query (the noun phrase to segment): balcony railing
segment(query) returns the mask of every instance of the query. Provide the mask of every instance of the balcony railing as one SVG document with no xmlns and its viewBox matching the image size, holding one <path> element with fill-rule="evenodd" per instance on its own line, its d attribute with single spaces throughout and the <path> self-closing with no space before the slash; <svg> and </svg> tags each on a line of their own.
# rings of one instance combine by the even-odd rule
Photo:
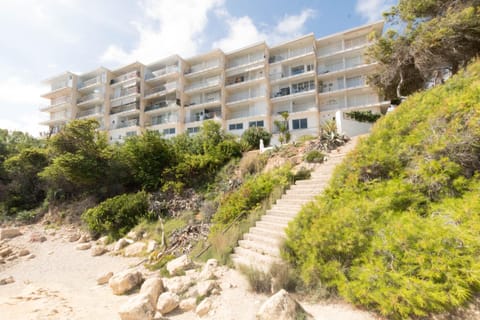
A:
<svg viewBox="0 0 480 320">
<path fill-rule="evenodd" d="M 220 78 L 217 79 L 208 81 L 195 82 L 187 86 L 186 85 L 185 91 L 187 92 L 191 91 L 198 90 L 209 87 L 219 85 L 220 83 Z"/>
<path fill-rule="evenodd" d="M 313 47 L 307 47 L 303 48 L 293 49 L 287 52 L 275 55 L 269 57 L 269 63 L 274 63 L 282 61 L 300 56 L 302 56 L 313 52 Z"/>
<path fill-rule="evenodd" d="M 241 101 L 245 100 L 250 99 L 260 98 L 265 96 L 265 92 L 259 91 L 257 92 L 243 92 L 229 96 L 227 99 L 227 103 L 232 103 Z"/>
<path fill-rule="evenodd" d="M 136 94 L 140 93 L 140 88 L 135 86 L 133 87 L 132 87 L 120 90 L 120 91 L 115 94 L 110 96 L 110 98 L 111 100 L 118 99 L 134 94 Z"/>
<path fill-rule="evenodd" d="M 99 115 L 103 113 L 104 109 L 102 108 L 91 108 L 89 109 L 83 110 L 78 112 L 76 117 L 77 119 L 87 117 L 93 115 Z"/>
<path fill-rule="evenodd" d="M 110 114 L 115 114 L 130 111 L 139 110 L 139 105 L 136 103 L 132 103 L 128 104 L 116 107 L 112 107 Z"/>
<path fill-rule="evenodd" d="M 175 123 L 178 121 L 178 117 L 175 115 L 167 115 L 169 116 L 164 116 L 154 117 L 152 118 L 150 123 L 146 125 L 148 125 L 152 126 L 170 123 Z"/>
<path fill-rule="evenodd" d="M 263 74 L 259 75 L 245 76 L 244 75 L 231 77 L 227 78 L 226 82 L 226 86 L 230 86 L 238 84 L 256 80 L 264 78 Z"/>
<path fill-rule="evenodd" d="M 153 104 L 149 105 L 145 107 L 145 112 L 151 111 L 172 106 L 178 106 L 177 102 L 173 100 L 166 100 L 164 101 L 160 101 Z"/>
<path fill-rule="evenodd" d="M 165 92 L 173 90 L 175 90 L 177 87 L 176 83 L 167 83 L 167 84 L 155 87 L 146 91 L 145 93 L 145 97 L 146 97 L 158 94 L 158 93 Z"/>
<path fill-rule="evenodd" d="M 51 84 L 51 91 L 54 91 L 69 87 L 71 87 L 71 80 L 66 80 L 57 82 Z"/>
<path fill-rule="evenodd" d="M 272 93 L 271 98 L 276 98 L 300 93 L 305 92 L 307 92 L 315 90 L 315 88 L 314 83 L 309 83 L 307 84 L 303 84 L 295 86 L 296 85 L 292 85 L 292 88 L 288 87 L 284 88 L 281 88 L 279 91 Z"/>
<path fill-rule="evenodd" d="M 239 58 L 229 61 L 227 65 L 227 69 L 231 69 L 252 64 L 261 62 L 265 59 L 264 56 L 263 52 L 260 53 L 254 56 L 246 56 L 242 58 Z"/>
<path fill-rule="evenodd" d="M 110 81 L 110 84 L 115 84 L 119 83 L 132 79 L 137 78 L 140 76 L 140 72 L 138 71 L 132 71 L 125 74 L 119 76 L 115 78 Z"/>
<path fill-rule="evenodd" d="M 100 99 L 103 97 L 103 94 L 99 93 L 93 93 L 85 96 L 83 96 L 77 99 L 77 104 L 81 104 L 86 102 L 95 100 Z"/>
<path fill-rule="evenodd" d="M 159 69 L 151 72 L 151 73 L 146 74 L 145 79 L 146 80 L 150 80 L 158 78 L 163 76 L 167 74 L 175 73 L 179 71 L 179 67 L 175 65 L 171 66 L 168 66 L 164 68 Z"/>
<path fill-rule="evenodd" d="M 134 126 L 138 126 L 139 124 L 139 119 L 132 119 L 130 120 L 121 120 L 117 123 L 113 125 L 112 129 L 118 129 L 130 127 Z"/>
<path fill-rule="evenodd" d="M 204 71 L 210 69 L 216 68 L 220 66 L 220 61 L 218 60 L 210 60 L 212 61 L 207 61 L 193 66 L 187 70 L 185 72 L 186 75 L 191 74 L 198 72 Z"/>
<path fill-rule="evenodd" d="M 101 83 L 101 77 L 99 76 L 92 78 L 82 82 L 78 84 L 78 89 L 80 89 L 95 85 Z"/>
<path fill-rule="evenodd" d="M 222 114 L 221 111 L 209 111 L 211 112 L 206 112 L 206 113 L 202 115 L 196 114 L 190 116 L 186 118 L 186 123 L 190 123 L 200 121 L 209 120 L 213 119 L 214 120 L 218 120 L 222 118 Z"/>
</svg>

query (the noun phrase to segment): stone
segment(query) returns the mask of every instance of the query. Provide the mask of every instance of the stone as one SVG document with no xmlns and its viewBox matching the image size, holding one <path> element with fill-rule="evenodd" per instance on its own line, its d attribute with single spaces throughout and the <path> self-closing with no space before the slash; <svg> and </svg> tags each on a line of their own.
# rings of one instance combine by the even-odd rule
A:
<svg viewBox="0 0 480 320">
<path fill-rule="evenodd" d="M 32 259 L 36 257 L 34 254 L 31 254 L 27 256 L 28 259 Z"/>
<path fill-rule="evenodd" d="M 79 233 L 75 233 L 73 234 L 72 234 L 68 237 L 68 241 L 71 242 L 75 242 L 79 240 L 81 236 Z"/>
<path fill-rule="evenodd" d="M 168 291 L 178 294 L 181 294 L 185 292 L 193 285 L 193 281 L 190 277 L 186 276 L 177 276 L 179 277 L 165 278 L 163 279 L 163 283 L 165 287 L 166 287 Z"/>
<path fill-rule="evenodd" d="M 157 301 L 160 294 L 164 291 L 163 282 L 161 278 L 159 277 L 152 277 L 145 280 L 140 289 L 140 294 L 142 294 L 146 295 L 149 299 L 153 307 L 155 307 Z"/>
<path fill-rule="evenodd" d="M 110 279 L 113 275 L 113 272 L 108 272 L 104 274 L 103 274 L 97 278 L 97 283 L 98 285 L 102 285 L 108 283 Z"/>
<path fill-rule="evenodd" d="M 201 273 L 200 271 L 199 279 L 204 280 L 211 280 L 216 278 L 215 273 L 216 269 L 218 266 L 218 261 L 215 259 L 209 259 L 203 267 Z"/>
<path fill-rule="evenodd" d="M 12 261 L 18 258 L 18 256 L 14 254 L 15 255 L 11 255 L 6 258 L 7 261 Z"/>
<path fill-rule="evenodd" d="M 108 244 L 109 240 L 108 236 L 102 236 L 104 237 L 100 237 L 97 241 L 97 244 L 105 246 Z"/>
<path fill-rule="evenodd" d="M 18 255 L 21 256 L 26 256 L 30 254 L 30 251 L 26 249 L 21 249 L 20 251 L 19 249 Z"/>
<path fill-rule="evenodd" d="M 200 302 L 200 303 L 196 308 L 195 313 L 198 315 L 196 316 L 202 317 L 207 314 L 210 310 L 212 306 L 213 302 L 211 299 L 212 298 L 205 298 L 205 299 Z M 274 319 L 276 318 L 271 318 Z"/>
<path fill-rule="evenodd" d="M 114 247 L 114 251 L 118 251 L 122 249 L 128 245 L 129 243 L 126 239 L 122 238 L 120 239 L 115 243 Z"/>
<path fill-rule="evenodd" d="M 88 235 L 85 234 L 81 235 L 78 241 L 80 243 L 86 243 L 90 241 L 91 239 L 89 235 Z"/>
<path fill-rule="evenodd" d="M 143 294 L 139 294 L 131 298 L 124 304 L 120 307 L 119 311 L 119 315 L 121 320 L 153 320 L 155 313 L 155 306 L 151 304 L 148 296 Z"/>
<path fill-rule="evenodd" d="M 147 245 L 143 242 L 135 242 L 126 247 L 124 251 L 124 255 L 127 257 L 131 257 L 140 255 L 144 250 L 146 246 Z"/>
<path fill-rule="evenodd" d="M 91 250 L 91 255 L 94 256 L 99 256 L 104 254 L 107 250 L 104 246 L 100 245 L 96 245 L 98 246 L 93 246 Z"/>
<path fill-rule="evenodd" d="M 183 255 L 167 263 L 166 267 L 170 275 L 174 275 L 185 270 L 186 269 L 191 265 L 191 262 L 187 255 Z"/>
<path fill-rule="evenodd" d="M 163 292 L 158 299 L 156 307 L 159 312 L 163 315 L 164 315 L 172 311 L 178 307 L 180 300 L 179 296 L 177 294 L 170 292 Z"/>
<path fill-rule="evenodd" d="M 47 240 L 47 238 L 43 235 L 40 233 L 36 232 L 32 234 L 31 233 L 29 241 L 32 242 L 41 242 L 41 243 Z"/>
<path fill-rule="evenodd" d="M 276 319 L 280 320 L 303 319 L 314 319 L 311 315 L 307 313 L 299 303 L 288 294 L 288 292 L 282 289 L 275 294 L 263 303 L 258 312 L 255 319 L 261 320 L 265 320 Z"/>
<path fill-rule="evenodd" d="M 151 253 L 152 252 L 158 247 L 158 243 L 154 240 L 149 240 L 147 244 L 147 250 L 146 248 L 147 253 Z"/>
<path fill-rule="evenodd" d="M 22 235 L 21 231 L 17 228 L 4 228 L 0 230 L 0 240 L 7 239 L 9 239 Z"/>
<path fill-rule="evenodd" d="M 77 245 L 76 248 L 78 250 L 87 250 L 91 248 L 91 244 L 89 243 L 81 243 Z"/>
<path fill-rule="evenodd" d="M 193 310 L 196 308 L 196 298 L 188 298 L 181 301 L 180 301 L 179 305 L 179 309 L 185 312 Z"/>
<path fill-rule="evenodd" d="M 0 264 L 5 264 L 5 262 L 3 258 L 0 258 Z"/>
<path fill-rule="evenodd" d="M 204 280 L 206 281 L 199 282 L 197 285 L 197 291 L 198 295 L 203 296 L 208 296 L 211 292 L 213 289 L 218 288 L 218 287 L 217 283 L 213 280 Z"/>
<path fill-rule="evenodd" d="M 0 285 L 4 285 L 9 284 L 15 282 L 14 278 L 11 276 L 8 277 L 0 279 Z"/>
<path fill-rule="evenodd" d="M 137 231 L 130 231 L 129 233 L 128 231 L 127 238 L 133 239 L 131 240 L 137 241 L 141 239 L 142 237 L 142 233 Z"/>
<path fill-rule="evenodd" d="M 9 248 L 6 248 L 0 251 L 0 256 L 2 257 L 6 257 L 13 253 L 12 249 L 8 247 Z"/>
<path fill-rule="evenodd" d="M 126 270 L 115 274 L 109 279 L 109 285 L 115 295 L 121 295 L 129 291 L 139 285 L 143 280 L 143 276 L 141 272 L 137 271 L 130 270 Z"/>
</svg>

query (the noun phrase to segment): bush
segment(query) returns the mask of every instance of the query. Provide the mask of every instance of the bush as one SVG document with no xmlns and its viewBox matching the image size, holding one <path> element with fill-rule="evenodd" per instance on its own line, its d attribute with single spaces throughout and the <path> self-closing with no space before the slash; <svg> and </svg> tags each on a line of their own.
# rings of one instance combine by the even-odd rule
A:
<svg viewBox="0 0 480 320">
<path fill-rule="evenodd" d="M 304 156 L 304 160 L 309 163 L 323 163 L 325 159 L 326 156 L 321 152 L 317 150 L 313 150 L 309 152 Z"/>
<path fill-rule="evenodd" d="M 251 127 L 249 128 L 243 132 L 241 139 L 249 146 L 249 150 L 254 150 L 259 149 L 260 141 L 263 138 L 264 146 L 268 146 L 270 143 L 271 138 L 272 134 L 259 127 Z"/>
<path fill-rule="evenodd" d="M 106 234 L 115 239 L 122 237 L 131 229 L 143 218 L 150 218 L 148 211 L 148 195 L 142 191 L 135 194 L 124 194 L 108 199 L 97 206 L 88 210 L 83 213 L 82 218 L 87 225 L 88 229 L 95 235 Z"/>
<path fill-rule="evenodd" d="M 453 77 L 444 85 L 410 97 L 395 111 L 377 122 L 368 138 L 360 142 L 356 149 L 336 170 L 330 186 L 322 197 L 305 207 L 287 229 L 286 258 L 294 265 L 307 285 L 322 287 L 335 291 L 348 300 L 375 310 L 390 319 L 430 318 L 432 313 L 449 311 L 467 303 L 480 292 L 480 274 L 472 271 L 480 269 L 480 167 L 479 163 L 480 119 L 478 84 L 480 77 L 480 62 L 476 62 L 466 73 Z"/>
</svg>

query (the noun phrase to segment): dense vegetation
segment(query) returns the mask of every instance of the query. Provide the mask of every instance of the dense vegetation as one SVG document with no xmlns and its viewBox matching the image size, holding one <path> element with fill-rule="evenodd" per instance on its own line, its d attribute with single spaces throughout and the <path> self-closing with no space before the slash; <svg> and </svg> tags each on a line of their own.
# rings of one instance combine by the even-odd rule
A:
<svg viewBox="0 0 480 320">
<path fill-rule="evenodd" d="M 480 290 L 480 132 L 480 62 L 476 62 L 442 86 L 411 96 L 396 111 L 377 122 L 371 135 L 360 143 L 358 147 L 336 171 L 329 188 L 316 202 L 305 208 L 288 229 L 286 256 L 298 269 L 304 281 L 311 286 L 336 292 L 355 304 L 360 304 L 395 319 L 402 319 L 450 310 L 467 303 Z"/>
</svg>

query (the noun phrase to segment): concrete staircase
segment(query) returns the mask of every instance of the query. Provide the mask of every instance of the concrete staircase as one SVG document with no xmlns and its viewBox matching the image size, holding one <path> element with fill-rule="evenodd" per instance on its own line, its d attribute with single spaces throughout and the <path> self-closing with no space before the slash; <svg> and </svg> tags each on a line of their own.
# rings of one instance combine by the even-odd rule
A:
<svg viewBox="0 0 480 320">
<path fill-rule="evenodd" d="M 303 205 L 313 200 L 315 196 L 321 194 L 331 178 L 334 169 L 338 164 L 342 162 L 346 154 L 355 146 L 357 139 L 352 139 L 345 145 L 328 155 L 328 160 L 314 169 L 309 180 L 301 180 L 296 182 L 266 213 L 243 237 L 243 240 L 239 240 L 238 246 L 234 250 L 234 254 L 231 255 L 232 260 L 236 266 L 243 265 L 255 268 L 259 270 L 268 271 L 273 263 L 281 263 L 280 252 L 280 248 L 286 236 L 285 229 L 298 213 Z"/>
</svg>

